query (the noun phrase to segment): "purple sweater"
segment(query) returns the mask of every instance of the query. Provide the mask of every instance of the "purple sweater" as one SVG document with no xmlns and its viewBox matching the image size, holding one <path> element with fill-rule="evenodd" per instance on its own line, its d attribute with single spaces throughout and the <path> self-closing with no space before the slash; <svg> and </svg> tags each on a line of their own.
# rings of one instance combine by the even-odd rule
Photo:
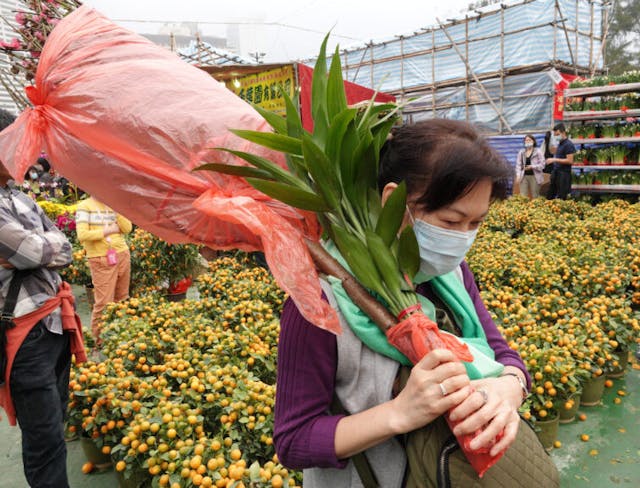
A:
<svg viewBox="0 0 640 488">
<path fill-rule="evenodd" d="M 343 415 L 332 415 L 328 413 L 333 398 L 337 365 L 337 343 L 336 336 L 311 324 L 299 312 L 293 301 L 288 299 L 283 309 L 279 342 L 274 434 L 274 442 L 279 459 L 284 465 L 292 469 L 300 469 L 314 467 L 326 467 L 343 468 L 347 462 L 336 457 L 334 443 L 336 425 Z M 500 334 L 483 303 L 473 276 L 465 261 L 462 266 L 465 287 L 475 307 L 489 344 L 495 352 L 496 360 L 506 366 L 515 366 L 523 371 L 530 386 L 530 379 L 525 367 L 517 352 L 512 350 Z"/>
</svg>

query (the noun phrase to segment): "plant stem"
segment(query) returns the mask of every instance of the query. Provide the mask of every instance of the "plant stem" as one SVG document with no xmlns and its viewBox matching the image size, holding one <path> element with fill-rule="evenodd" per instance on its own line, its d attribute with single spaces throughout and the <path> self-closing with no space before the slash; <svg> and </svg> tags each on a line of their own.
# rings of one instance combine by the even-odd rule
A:
<svg viewBox="0 0 640 488">
<path fill-rule="evenodd" d="M 385 307 L 372 297 L 366 289 L 343 267 L 318 243 L 305 238 L 305 242 L 312 258 L 318 270 L 323 273 L 334 277 L 340 279 L 345 290 L 349 296 L 358 307 L 369 316 L 374 323 L 384 332 L 397 323 L 396 319 Z"/>
</svg>

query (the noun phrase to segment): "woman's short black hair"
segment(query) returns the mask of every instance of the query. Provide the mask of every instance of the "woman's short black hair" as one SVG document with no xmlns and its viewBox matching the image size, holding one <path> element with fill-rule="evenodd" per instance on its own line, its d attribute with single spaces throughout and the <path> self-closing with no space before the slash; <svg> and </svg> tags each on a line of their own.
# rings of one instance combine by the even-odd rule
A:
<svg viewBox="0 0 640 488">
<path fill-rule="evenodd" d="M 381 152 L 378 186 L 380 191 L 390 182 L 399 183 L 405 180 L 409 197 L 415 203 L 423 207 L 427 211 L 435 211 L 454 202 L 469 192 L 477 182 L 488 178 L 492 183 L 491 199 L 504 199 L 507 195 L 508 184 L 512 171 L 508 164 L 469 123 L 443 119 L 433 119 L 403 126 L 394 130 L 391 137 L 384 145 Z"/>
<path fill-rule="evenodd" d="M 51 167 L 50 168 L 50 164 L 47 159 L 43 157 L 39 157 L 37 160 L 37 164 L 41 165 L 44 171 L 45 172 L 49 172 Z"/>
</svg>

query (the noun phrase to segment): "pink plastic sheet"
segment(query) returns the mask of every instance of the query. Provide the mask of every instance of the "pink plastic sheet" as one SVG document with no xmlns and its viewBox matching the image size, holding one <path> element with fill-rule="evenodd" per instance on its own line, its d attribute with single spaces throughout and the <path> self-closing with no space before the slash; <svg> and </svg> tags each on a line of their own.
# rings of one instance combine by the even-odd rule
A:
<svg viewBox="0 0 640 488">
<path fill-rule="evenodd" d="M 304 237 L 318 240 L 320 231 L 315 215 L 288 207 L 265 196 L 237 177 L 191 170 L 204 162 L 245 163 L 231 155 L 212 149 L 221 147 L 259 153 L 284 166 L 283 156 L 260 148 L 231 134 L 228 129 L 269 130 L 268 125 L 252 108 L 203 71 L 182 61 L 173 53 L 113 23 L 90 7 L 83 6 L 60 22 L 48 39 L 41 56 L 33 87 L 26 89 L 33 108 L 26 109 L 12 125 L 0 134 L 0 159 L 18 182 L 43 149 L 47 152 L 56 170 L 83 189 L 145 229 L 170 242 L 195 242 L 217 249 L 264 250 L 267 261 L 279 285 L 293 298 L 305 317 L 322 328 L 336 332 L 340 330 L 336 314 L 323 299 L 315 268 L 303 242 Z"/>
</svg>

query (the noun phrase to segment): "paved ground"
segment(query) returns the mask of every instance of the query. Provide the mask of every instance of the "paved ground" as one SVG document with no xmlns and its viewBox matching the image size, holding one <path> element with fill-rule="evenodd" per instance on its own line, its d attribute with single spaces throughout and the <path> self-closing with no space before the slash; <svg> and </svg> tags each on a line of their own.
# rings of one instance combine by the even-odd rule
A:
<svg viewBox="0 0 640 488">
<path fill-rule="evenodd" d="M 607 390 L 601 406 L 580 409 L 587 414 L 587 421 L 561 425 L 558 437 L 563 446 L 550 452 L 560 471 L 563 488 L 583 488 L 627 487 L 635 488 L 640 486 L 640 370 L 630 368 L 624 379 L 616 380 L 614 386 Z M 4 419 L 0 424 L 0 488 L 27 488 L 22 471 L 20 448 L 20 431 L 16 428 L 11 428 Z M 113 471 L 84 475 L 81 471 L 82 464 L 86 461 L 79 442 L 68 442 L 68 470 L 71 488 L 117 488 L 118 484 Z M 75 289 L 80 314 L 85 324 L 89 323 L 88 305 L 82 289 Z M 626 394 L 619 405 L 614 403 L 618 390 L 624 390 Z M 580 434 L 588 433 L 591 439 L 587 442 L 580 441 Z"/>
</svg>

